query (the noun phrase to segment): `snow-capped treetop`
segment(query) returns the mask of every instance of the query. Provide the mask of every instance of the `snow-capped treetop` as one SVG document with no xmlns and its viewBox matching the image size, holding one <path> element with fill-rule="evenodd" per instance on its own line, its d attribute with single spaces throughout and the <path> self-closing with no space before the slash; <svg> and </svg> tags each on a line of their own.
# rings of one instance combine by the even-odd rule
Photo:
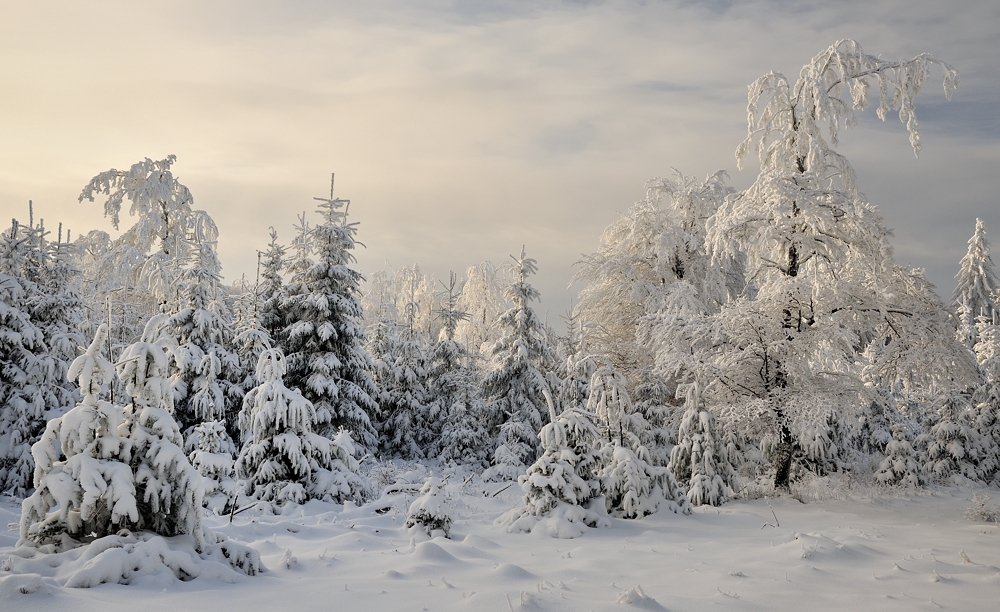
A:
<svg viewBox="0 0 1000 612">
<path fill-rule="evenodd" d="M 455 273 L 451 271 L 450 276 L 449 284 L 445 285 L 445 291 L 441 293 L 447 296 L 442 307 L 433 313 L 443 321 L 443 329 L 449 342 L 454 340 L 455 332 L 457 327 L 460 322 L 469 320 L 471 316 L 470 313 L 460 310 L 458 306 L 459 295 L 456 291 L 457 277 Z"/>
<path fill-rule="evenodd" d="M 909 132 L 911 145 L 916 155 L 920 149 L 919 134 L 914 105 L 914 99 L 929 76 L 931 65 L 942 67 L 944 92 L 948 100 L 958 85 L 958 73 L 953 67 L 926 54 L 919 55 L 910 60 L 890 61 L 867 54 L 857 42 L 845 38 L 825 49 L 803 67 L 795 84 L 790 84 L 784 75 L 772 71 L 756 80 L 748 88 L 748 134 L 737 150 L 736 157 L 740 168 L 754 146 L 763 170 L 784 167 L 799 172 L 823 172 L 831 164 L 841 172 L 845 187 L 851 192 L 855 191 L 854 176 L 844 157 L 833 154 L 823 134 L 825 128 L 833 145 L 838 144 L 840 126 L 851 127 L 857 123 L 853 111 L 867 108 L 873 80 L 879 93 L 878 117 L 884 121 L 889 111 L 896 111 Z"/>
<path fill-rule="evenodd" d="M 982 315 L 992 319 L 994 312 L 1000 314 L 996 301 L 1000 291 L 1000 280 L 998 280 L 990 254 L 990 247 L 983 221 L 977 217 L 974 235 L 968 240 L 968 250 L 960 263 L 960 269 L 955 278 L 958 282 L 952 298 L 955 305 L 961 305 L 963 301 L 972 320 Z"/>
<path fill-rule="evenodd" d="M 101 353 L 102 349 L 107 341 L 108 335 L 108 328 L 106 324 L 102 324 L 98 329 L 94 339 L 85 352 L 73 361 L 68 371 L 68 379 L 77 380 L 86 403 L 88 397 L 92 399 L 91 404 L 102 391 L 102 385 L 106 382 L 110 382 L 114 374 L 114 369 L 111 363 Z"/>
</svg>

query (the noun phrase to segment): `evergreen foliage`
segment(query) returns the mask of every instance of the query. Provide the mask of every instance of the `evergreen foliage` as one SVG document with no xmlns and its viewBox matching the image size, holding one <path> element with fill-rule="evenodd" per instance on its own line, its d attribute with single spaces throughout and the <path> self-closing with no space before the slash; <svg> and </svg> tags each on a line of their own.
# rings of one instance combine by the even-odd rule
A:
<svg viewBox="0 0 1000 612">
<path fill-rule="evenodd" d="M 378 414 L 377 390 L 371 376 L 372 362 L 364 347 L 364 335 L 361 327 L 362 313 L 358 297 L 361 274 L 351 268 L 357 223 L 347 223 L 346 200 L 333 197 L 331 185 L 331 198 L 320 200 L 321 223 L 310 229 L 303 224 L 302 240 L 310 247 L 300 247 L 304 255 L 315 251 L 316 262 L 300 255 L 294 263 L 287 297 L 281 305 L 286 325 L 280 334 L 278 343 L 288 354 L 288 385 L 299 390 L 316 410 L 315 426 L 318 432 L 332 438 L 343 428 L 364 450 L 375 451 L 378 440 L 373 421 Z"/>
<path fill-rule="evenodd" d="M 492 364 L 483 381 L 484 394 L 493 426 L 498 428 L 497 446 L 493 459 L 493 466 L 484 477 L 513 479 L 535 460 L 539 444 L 538 433 L 543 424 L 547 396 L 551 397 L 546 378 L 540 367 L 548 357 L 549 349 L 543 327 L 530 306 L 530 301 L 539 299 L 539 293 L 525 280 L 537 270 L 536 260 L 526 257 L 523 247 L 520 257 L 515 259 L 519 279 L 508 288 L 508 297 L 515 305 L 500 317 L 499 322 L 503 329 L 503 335 L 491 349 Z"/>
<path fill-rule="evenodd" d="M 261 355 L 256 374 L 259 385 L 246 394 L 239 420 L 245 443 L 236 462 L 238 477 L 245 482 L 245 492 L 257 499 L 281 505 L 287 503 L 302 503 L 310 499 L 319 499 L 339 503 L 358 499 L 365 488 L 365 482 L 358 474 L 359 465 L 354 456 L 355 450 L 349 433 L 343 430 L 333 440 L 315 433 L 316 409 L 299 391 L 284 386 L 283 379 L 286 366 L 279 349 L 269 349 Z"/>
</svg>

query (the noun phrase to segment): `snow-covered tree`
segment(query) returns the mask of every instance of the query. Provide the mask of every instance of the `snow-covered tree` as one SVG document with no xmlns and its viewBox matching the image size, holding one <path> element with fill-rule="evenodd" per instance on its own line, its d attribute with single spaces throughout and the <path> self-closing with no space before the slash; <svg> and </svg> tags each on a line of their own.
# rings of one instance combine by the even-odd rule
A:
<svg viewBox="0 0 1000 612">
<path fill-rule="evenodd" d="M 39 385 L 42 374 L 40 362 L 47 349 L 43 331 L 31 318 L 31 304 L 38 287 L 24 276 L 30 237 L 15 220 L 9 230 L 0 235 L 0 492 L 21 496 L 31 487 L 32 462 L 30 448 L 45 426 L 45 397 Z"/>
<path fill-rule="evenodd" d="M 892 439 L 886 444 L 885 451 L 886 457 L 881 463 L 875 475 L 875 480 L 884 485 L 904 485 L 912 487 L 919 487 L 923 481 L 920 470 L 913 447 L 907 437 L 907 428 L 901 424 L 896 424 L 892 430 Z"/>
<path fill-rule="evenodd" d="M 320 499 L 339 503 L 358 498 L 365 487 L 365 482 L 358 474 L 359 467 L 350 434 L 343 430 L 332 440 L 313 432 L 316 421 L 316 409 L 299 391 L 286 387 L 283 381 L 286 366 L 284 358 L 278 349 L 270 349 L 261 355 L 256 374 L 259 385 L 246 394 L 239 421 L 245 442 L 236 463 L 238 477 L 245 482 L 246 493 L 258 499 L 281 505 L 288 502 L 302 503 L 310 499 Z"/>
<path fill-rule="evenodd" d="M 388 456 L 409 459 L 419 459 L 424 457 L 435 436 L 429 427 L 430 400 L 426 385 L 426 360 L 418 331 L 411 328 L 398 329 L 394 323 L 386 322 L 375 327 L 372 339 L 366 350 L 372 358 L 376 383 L 379 391 L 378 400 L 382 417 L 378 424 L 380 436 L 379 449 Z"/>
<path fill-rule="evenodd" d="M 660 305 L 676 282 L 685 281 L 696 288 L 700 301 L 715 306 L 742 288 L 741 258 L 739 254 L 713 266 L 705 246 L 706 219 L 715 212 L 732 189 L 724 185 L 725 172 L 718 172 L 700 183 L 680 174 L 674 179 L 654 179 L 646 184 L 647 196 L 606 229 L 602 235 L 599 250 L 580 261 L 574 282 L 584 283 L 575 311 L 588 329 L 588 351 L 606 356 L 629 379 L 637 378 L 641 372 L 649 368 L 653 357 L 646 343 L 637 341 L 636 334 L 642 318 Z"/>
<path fill-rule="evenodd" d="M 597 448 L 601 437 L 596 424 L 596 415 L 580 406 L 565 411 L 542 428 L 540 435 L 542 454 L 519 479 L 523 494 L 523 506 L 514 509 L 500 519 L 510 531 L 533 531 L 539 528 L 552 537 L 571 538 L 581 536 L 585 527 L 610 526 L 604 507 L 599 503 L 602 490 L 601 481 L 597 474 L 601 458 Z"/>
<path fill-rule="evenodd" d="M 509 308 L 505 289 L 509 282 L 510 269 L 507 265 L 496 266 L 488 261 L 468 268 L 457 306 L 460 310 L 469 314 L 469 318 L 459 322 L 456 326 L 455 337 L 473 353 L 489 354 L 491 348 L 501 336 L 502 331 L 498 323 L 502 314 Z"/>
<path fill-rule="evenodd" d="M 183 533 L 194 534 L 200 549 L 202 536 L 200 525 L 204 491 L 202 479 L 183 451 L 183 439 L 179 425 L 172 416 L 173 392 L 165 377 L 169 361 L 159 345 L 149 342 L 154 332 L 154 325 L 150 325 L 142 340 L 126 347 L 116 365 L 118 377 L 131 401 L 124 409 L 125 419 L 118 431 L 128 438 L 127 461 L 133 472 L 141 528 L 167 535 Z"/>
<path fill-rule="evenodd" d="M 439 456 L 442 461 L 484 468 L 489 464 L 492 442 L 485 420 L 486 412 L 481 393 L 481 383 L 471 355 L 463 344 L 455 340 L 457 326 L 470 316 L 458 308 L 457 279 L 452 272 L 443 306 L 435 313 L 442 322 L 442 336 L 434 345 L 430 357 L 427 384 L 436 412 L 442 418 Z"/>
<path fill-rule="evenodd" d="M 410 506 L 407 513 L 406 528 L 419 527 L 432 537 L 450 537 L 450 529 L 452 520 L 445 507 L 445 500 L 444 483 L 438 478 L 430 476 L 421 488 L 420 495 Z"/>
<path fill-rule="evenodd" d="M 748 93 L 748 136 L 736 151 L 740 167 L 754 149 L 761 168 L 756 180 L 747 190 L 730 196 L 709 221 L 706 242 L 717 264 L 745 256 L 748 283 L 741 295 L 724 304 L 718 312 L 674 305 L 671 325 L 656 325 L 649 337 L 657 347 L 658 369 L 667 376 L 682 368 L 706 384 L 705 392 L 719 402 L 746 406 L 748 414 L 760 415 L 745 431 L 760 426 L 761 440 L 775 464 L 775 486 L 787 487 L 794 457 L 806 454 L 814 466 L 836 462 L 840 441 L 830 438 L 857 423 L 855 412 L 866 404 L 862 381 L 856 377 L 866 360 L 888 380 L 904 375 L 901 369 L 889 372 L 899 360 L 917 358 L 912 346 L 936 342 L 914 321 L 919 315 L 910 308 L 920 301 L 921 315 L 935 311 L 926 295 L 912 295 L 921 288 L 894 265 L 883 220 L 858 190 L 850 163 L 834 149 L 840 128 L 854 124 L 853 110 L 867 107 L 870 86 L 880 90 L 879 118 L 896 109 L 907 127 L 914 151 L 920 150 L 913 101 L 934 65 L 942 66 L 947 96 L 958 82 L 954 69 L 925 55 L 895 63 L 865 53 L 857 43 L 847 40 L 832 45 L 807 63 L 794 83 L 774 71 L 753 82 Z M 948 377 L 955 358 L 953 353 L 929 353 L 925 357 L 942 363 L 916 375 Z M 883 347 L 861 357 L 875 343 Z M 695 287 L 687 295 L 700 298 Z"/>
<path fill-rule="evenodd" d="M 634 412 L 626 387 L 625 377 L 606 361 L 596 369 L 591 380 L 587 408 L 597 415 L 602 435 L 602 461 L 600 474 L 608 512 L 623 518 L 637 518 L 654 513 L 662 508 L 687 515 L 691 510 L 683 488 L 678 483 L 668 467 L 655 465 L 649 447 L 654 440 L 652 429 L 641 414 Z"/>
<path fill-rule="evenodd" d="M 378 413 L 377 391 L 371 376 L 372 362 L 364 347 L 364 334 L 361 328 L 362 313 L 358 297 L 361 274 L 351 268 L 357 223 L 347 223 L 346 206 L 350 201 L 334 197 L 331 185 L 331 198 L 321 199 L 320 210 L 323 222 L 310 229 L 304 228 L 304 237 L 317 257 L 315 262 L 299 257 L 292 270 L 292 280 L 288 287 L 288 296 L 282 305 L 287 325 L 279 335 L 278 342 L 288 353 L 288 385 L 298 389 L 315 406 L 317 431 L 332 438 L 339 429 L 346 429 L 363 449 L 375 451 L 378 439 L 373 422 Z"/>
<path fill-rule="evenodd" d="M 714 415 L 707 410 L 702 399 L 700 386 L 696 383 L 690 383 L 678 390 L 685 393 L 685 410 L 678 434 L 678 443 L 672 450 L 669 468 L 680 482 L 687 484 L 687 496 L 693 506 L 708 504 L 715 506 L 721 505 L 733 495 L 735 470 L 728 460 L 728 453 Z"/>
<path fill-rule="evenodd" d="M 239 356 L 232 351 L 233 335 L 228 308 L 218 298 L 220 266 L 215 253 L 214 244 L 207 236 L 196 234 L 199 238 L 189 247 L 191 254 L 190 261 L 180 280 L 186 294 L 184 306 L 171 316 L 164 331 L 172 336 L 174 342 L 171 350 L 173 363 L 171 381 L 175 396 L 174 415 L 186 436 L 190 429 L 204 422 L 217 420 L 226 423 L 231 436 L 237 436 L 236 416 L 242 401 L 243 391 L 239 386 L 241 370 Z"/>
<path fill-rule="evenodd" d="M 960 263 L 960 270 L 956 276 L 957 284 L 952 300 L 955 307 L 965 309 L 970 320 L 970 329 L 971 335 L 969 347 L 973 347 L 977 341 L 974 322 L 976 318 L 983 316 L 990 320 L 1000 315 L 1000 309 L 996 301 L 1000 295 L 1000 282 L 996 275 L 990 252 L 990 247 L 983 221 L 977 218 L 974 235 L 968 240 L 968 250 Z"/>
<path fill-rule="evenodd" d="M 286 249 L 277 242 L 277 233 L 272 226 L 270 232 L 270 242 L 266 251 L 262 253 L 261 270 L 261 277 L 259 285 L 255 288 L 257 307 L 257 318 L 261 327 L 265 330 L 272 339 L 278 338 L 286 323 L 282 305 L 287 296 L 285 287 L 283 282 L 282 273 L 286 265 Z"/>
<path fill-rule="evenodd" d="M 220 421 L 207 421 L 193 428 L 197 438 L 197 448 L 188 455 L 192 465 L 204 479 L 204 493 L 206 500 L 213 495 L 219 493 L 228 498 L 236 492 L 234 456 L 237 450 L 227 431 L 224 423 Z"/>
<path fill-rule="evenodd" d="M 79 382 L 84 400 L 65 415 L 49 422 L 41 439 L 32 448 L 35 464 L 35 491 L 23 504 L 20 531 L 21 540 L 61 547 L 115 533 L 121 529 L 148 530 L 167 536 L 191 534 L 199 551 L 205 546 L 205 533 L 201 527 L 202 481 L 180 449 L 180 432 L 164 404 L 170 400 L 169 387 L 161 376 L 168 360 L 158 346 L 146 343 L 133 344 L 119 365 L 119 373 L 133 401 L 126 409 L 99 399 L 103 384 L 112 378 L 115 369 L 101 354 L 107 338 L 107 327 L 102 325 L 87 351 L 73 362 L 68 374 Z"/>
<path fill-rule="evenodd" d="M 494 427 L 499 426 L 496 451 L 487 477 L 513 479 L 536 459 L 538 446 L 538 433 L 543 423 L 543 413 L 547 415 L 546 396 L 552 398 L 546 378 L 540 368 L 548 356 L 549 348 L 546 343 L 546 335 L 541 323 L 530 306 L 530 301 L 539 299 L 539 294 L 525 279 L 538 270 L 535 260 L 527 257 L 523 248 L 519 258 L 515 258 L 519 279 L 508 288 L 508 297 L 515 305 L 499 318 L 504 334 L 491 348 L 492 362 L 483 384 L 487 406 Z"/>
<path fill-rule="evenodd" d="M 976 409 L 967 393 L 953 393 L 942 396 L 935 404 L 930 422 L 925 427 L 925 432 L 916 438 L 916 444 L 924 459 L 923 472 L 936 480 L 945 480 L 956 475 L 972 480 L 985 480 L 995 474 L 997 447 L 993 440 L 981 434 L 976 427 Z"/>
<path fill-rule="evenodd" d="M 209 241 L 215 241 L 219 235 L 215 223 L 205 211 L 193 209 L 193 197 L 189 189 L 178 181 L 171 169 L 177 157 L 169 154 L 165 159 L 155 161 L 148 158 L 131 166 L 127 171 L 112 169 L 97 175 L 83 189 L 78 201 L 94 201 L 96 195 L 106 197 L 103 204 L 105 216 L 110 217 L 115 230 L 119 229 L 123 203 L 127 200 L 131 203 L 129 215 L 136 217 L 136 223 L 114 240 L 100 233 L 90 236 L 84 242 L 90 262 L 87 268 L 90 274 L 85 285 L 91 295 L 102 297 L 108 292 L 120 290 L 123 309 L 134 305 L 135 329 L 142 329 L 146 318 L 160 311 L 163 304 L 176 301 L 175 289 L 190 249 L 188 237 L 195 234 Z"/>
</svg>

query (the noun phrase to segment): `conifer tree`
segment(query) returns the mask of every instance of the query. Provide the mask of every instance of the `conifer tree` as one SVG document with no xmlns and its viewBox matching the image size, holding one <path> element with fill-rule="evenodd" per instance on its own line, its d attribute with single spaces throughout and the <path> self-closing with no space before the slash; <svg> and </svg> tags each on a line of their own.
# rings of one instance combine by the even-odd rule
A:
<svg viewBox="0 0 1000 612">
<path fill-rule="evenodd" d="M 991 320 L 1000 313 L 996 300 L 1000 294 L 1000 282 L 996 275 L 990 252 L 990 247 L 983 221 L 977 218 L 975 232 L 968 242 L 968 250 L 960 263 L 960 270 L 956 276 L 957 285 L 953 295 L 953 306 L 964 308 L 971 324 L 970 349 L 976 342 L 974 321 L 981 316 Z"/>
<path fill-rule="evenodd" d="M 530 302 L 539 298 L 539 292 L 526 282 L 526 278 L 537 271 L 536 260 L 526 257 L 523 247 L 520 257 L 515 259 L 518 279 L 508 290 L 508 297 L 515 305 L 500 317 L 503 335 L 492 348 L 492 365 L 484 380 L 484 394 L 494 427 L 498 427 L 497 447 L 493 459 L 493 466 L 484 477 L 513 479 L 535 460 L 539 443 L 538 433 L 543 423 L 543 413 L 547 414 L 546 395 L 551 397 L 546 378 L 540 367 L 549 352 L 543 327 L 530 306 Z"/>
<path fill-rule="evenodd" d="M 914 450 L 907 437 L 907 428 L 901 424 L 895 424 L 892 429 L 892 439 L 886 444 L 885 451 L 886 457 L 881 463 L 875 475 L 875 480 L 884 485 L 903 485 L 913 487 L 921 486 L 923 479 L 916 458 Z"/>
<path fill-rule="evenodd" d="M 443 336 L 433 347 L 428 375 L 428 387 L 438 414 L 442 418 L 439 456 L 442 461 L 482 468 L 489 466 L 491 441 L 484 420 L 486 413 L 480 390 L 481 383 L 467 348 L 454 338 L 459 323 L 468 320 L 469 314 L 459 309 L 456 288 L 456 276 L 452 272 L 443 307 L 436 313 L 443 324 Z"/>
<path fill-rule="evenodd" d="M 669 467 L 678 480 L 687 485 L 687 494 L 691 504 L 696 506 L 706 504 L 718 507 L 733 495 L 735 470 L 728 460 L 728 454 L 714 416 L 704 405 L 698 383 L 690 383 L 677 391 L 685 394 L 685 411 L 680 427 L 677 445 L 672 449 Z"/>
<path fill-rule="evenodd" d="M 286 324 L 280 335 L 278 344 L 288 352 L 288 386 L 298 389 L 315 407 L 317 432 L 335 438 L 339 429 L 346 429 L 364 450 L 375 451 L 378 439 L 373 422 L 378 415 L 377 390 L 371 376 L 372 362 L 364 347 L 364 333 L 360 326 L 363 318 L 359 300 L 361 274 L 351 268 L 357 223 L 347 223 L 348 200 L 333 197 L 333 184 L 331 180 L 331 198 L 319 198 L 322 222 L 310 229 L 304 227 L 304 235 L 316 256 L 315 263 L 300 256 L 292 270 L 292 281 L 288 288 L 288 296 L 282 303 Z"/>
<path fill-rule="evenodd" d="M 37 285 L 24 277 L 30 237 L 15 219 L 11 228 L 0 236 L 0 492 L 20 496 L 31 486 L 32 462 L 30 448 L 45 427 L 45 396 L 39 384 L 41 376 L 39 365 L 42 357 L 48 349 L 43 332 L 31 318 L 31 303 L 37 291 Z"/>
<path fill-rule="evenodd" d="M 597 448 L 601 435 L 595 423 L 596 415 L 582 407 L 574 407 L 563 412 L 542 428 L 540 438 L 542 453 L 519 479 L 523 494 L 524 505 L 514 509 L 500 519 L 510 531 L 535 531 L 540 527 L 549 535 L 562 538 L 571 538 L 581 536 L 585 527 L 610 526 L 604 507 L 593 507 L 592 501 L 599 500 L 603 485 L 597 473 L 602 460 Z"/>
<path fill-rule="evenodd" d="M 283 381 L 286 363 L 279 349 L 269 349 L 261 355 L 256 374 L 259 385 L 246 394 L 239 421 L 245 443 L 236 462 L 238 477 L 245 482 L 246 493 L 258 499 L 281 505 L 285 503 L 302 503 L 310 499 L 319 499 L 339 503 L 359 497 L 366 484 L 358 474 L 358 463 L 354 456 L 355 450 L 349 433 L 343 430 L 332 440 L 313 432 L 316 421 L 316 409 L 299 391 L 286 387 Z"/>
<path fill-rule="evenodd" d="M 685 493 L 668 467 L 654 465 L 649 449 L 653 438 L 650 426 L 641 415 L 635 412 L 626 389 L 625 377 L 606 361 L 594 371 L 590 386 L 587 408 L 597 415 L 603 439 L 602 453 L 603 458 L 600 474 L 608 512 L 623 518 L 640 518 L 664 508 L 676 513 L 688 514 L 691 510 Z"/>
<path fill-rule="evenodd" d="M 198 551 L 206 545 L 206 534 L 201 525 L 203 482 L 180 448 L 180 431 L 167 409 L 170 401 L 169 387 L 162 377 L 168 362 L 158 345 L 142 342 L 131 345 L 118 364 L 118 373 L 133 401 L 124 408 L 98 398 L 104 383 L 111 380 L 115 369 L 100 353 L 107 340 L 108 327 L 102 325 L 87 351 L 73 362 L 68 374 L 79 381 L 84 400 L 65 415 L 49 422 L 41 439 L 31 448 L 35 461 L 35 492 L 23 504 L 20 532 L 21 542 L 30 540 L 40 544 L 53 543 L 57 548 L 115 533 L 120 529 L 147 530 L 166 536 L 185 534 L 193 536 Z"/>
<path fill-rule="evenodd" d="M 174 415 L 186 436 L 192 428 L 206 421 L 223 421 L 232 437 L 237 435 L 236 419 L 243 393 L 239 386 L 240 364 L 238 355 L 232 351 L 233 335 L 228 308 L 217 298 L 220 268 L 213 244 L 206 236 L 196 234 L 195 244 L 189 245 L 192 255 L 181 279 L 186 293 L 184 306 L 171 316 L 164 331 L 171 334 L 176 344 L 172 348 L 173 374 L 170 379 L 174 390 Z"/>
</svg>

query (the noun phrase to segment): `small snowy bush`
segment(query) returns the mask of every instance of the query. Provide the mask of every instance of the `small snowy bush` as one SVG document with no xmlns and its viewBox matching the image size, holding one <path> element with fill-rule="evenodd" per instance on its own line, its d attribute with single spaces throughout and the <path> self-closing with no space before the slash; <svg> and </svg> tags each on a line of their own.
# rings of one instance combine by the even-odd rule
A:
<svg viewBox="0 0 1000 612">
<path fill-rule="evenodd" d="M 407 528 L 420 527 L 431 537 L 450 537 L 451 518 L 446 511 L 445 504 L 444 485 L 440 479 L 431 476 L 421 488 L 420 496 L 410 505 L 406 522 Z"/>
<path fill-rule="evenodd" d="M 886 457 L 881 463 L 874 477 L 877 482 L 884 485 L 891 485 L 900 484 L 918 488 L 922 483 L 922 479 L 912 446 L 906 438 L 906 428 L 902 425 L 895 425 L 892 429 L 893 439 L 887 443 L 885 449 Z"/>
<path fill-rule="evenodd" d="M 964 513 L 965 518 L 971 521 L 980 522 L 989 522 L 996 523 L 1000 522 L 1000 505 L 989 506 L 991 498 L 989 495 L 982 495 L 975 493 L 972 499 L 973 505 L 967 508 Z"/>
</svg>

